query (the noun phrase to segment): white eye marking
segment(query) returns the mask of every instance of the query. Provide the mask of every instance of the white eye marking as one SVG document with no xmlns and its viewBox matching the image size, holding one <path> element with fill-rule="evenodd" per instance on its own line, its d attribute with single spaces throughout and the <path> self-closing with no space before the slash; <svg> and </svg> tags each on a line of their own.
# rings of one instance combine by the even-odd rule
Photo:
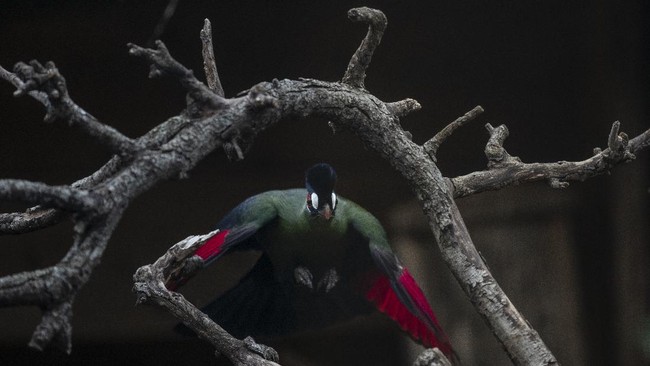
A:
<svg viewBox="0 0 650 366">
<path fill-rule="evenodd" d="M 319 207 L 318 202 L 318 195 L 316 193 L 312 193 L 311 195 L 312 207 L 316 208 L 317 209 Z"/>
<path fill-rule="evenodd" d="M 333 211 L 336 207 L 337 203 L 337 198 L 336 194 L 332 192 L 331 199 L 332 205 L 332 209 Z"/>
</svg>

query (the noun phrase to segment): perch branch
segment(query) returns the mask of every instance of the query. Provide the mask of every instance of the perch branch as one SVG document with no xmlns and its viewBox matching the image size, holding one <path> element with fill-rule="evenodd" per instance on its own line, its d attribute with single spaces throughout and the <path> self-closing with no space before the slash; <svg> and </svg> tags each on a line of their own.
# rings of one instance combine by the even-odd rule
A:
<svg viewBox="0 0 650 366">
<path fill-rule="evenodd" d="M 217 70 L 213 47 L 212 34 L 212 29 L 210 21 L 206 18 L 204 21 L 204 26 L 200 33 L 200 37 L 202 42 L 202 51 L 204 67 L 204 70 L 209 89 L 219 96 L 224 97 L 225 95 Z"/>
<path fill-rule="evenodd" d="M 429 156 L 435 161 L 436 159 L 437 152 L 441 144 L 448 138 L 458 129 L 474 119 L 484 112 L 484 110 L 481 106 L 477 106 L 449 124 L 439 132 L 432 138 L 423 144 L 423 147 Z"/>
<path fill-rule="evenodd" d="M 368 31 L 366 37 L 362 40 L 361 44 L 352 57 L 349 63 L 346 71 L 342 79 L 343 83 L 359 88 L 364 88 L 364 82 L 366 75 L 366 70 L 370 63 L 375 50 L 380 42 L 387 24 L 387 20 L 382 11 L 365 7 L 355 8 L 348 11 L 348 15 L 349 19 L 355 22 L 362 22 L 368 24 Z"/>
<path fill-rule="evenodd" d="M 588 159 L 574 162 L 568 161 L 562 161 L 550 163 L 523 163 L 519 160 L 510 156 L 503 147 L 503 142 L 507 133 L 507 128 L 503 125 L 496 128 L 487 128 L 491 135 L 486 151 L 489 169 L 449 179 L 453 185 L 454 197 L 462 197 L 490 190 L 497 190 L 508 186 L 543 180 L 547 180 L 552 188 L 564 188 L 568 186 L 570 181 L 582 181 L 606 173 L 612 168 L 617 165 L 634 159 L 635 154 L 650 147 L 650 129 L 628 141 L 626 133 L 619 133 L 620 123 L 614 122 L 608 138 L 609 149 L 595 149 L 595 155 Z M 504 163 L 503 157 L 509 163 Z"/>
<path fill-rule="evenodd" d="M 202 339 L 207 341 L 214 346 L 218 353 L 223 354 L 236 365 L 251 365 L 268 366 L 277 365 L 278 355 L 272 348 L 256 343 L 250 338 L 243 340 L 236 339 L 189 302 L 182 295 L 168 290 L 165 286 L 179 269 L 184 267 L 186 260 L 192 258 L 196 249 L 216 233 L 216 231 L 205 235 L 191 236 L 175 244 L 161 257 L 153 264 L 140 267 L 133 276 L 135 284 L 133 290 L 137 296 L 137 305 L 144 304 L 154 304 L 165 309 L 177 318 L 180 319 Z"/>
</svg>

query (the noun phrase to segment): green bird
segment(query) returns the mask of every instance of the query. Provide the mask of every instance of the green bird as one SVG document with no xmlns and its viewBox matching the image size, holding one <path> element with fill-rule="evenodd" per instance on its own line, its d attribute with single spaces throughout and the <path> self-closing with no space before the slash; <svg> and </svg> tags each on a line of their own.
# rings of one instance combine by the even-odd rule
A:
<svg viewBox="0 0 650 366">
<path fill-rule="evenodd" d="M 268 191 L 248 198 L 227 214 L 216 226 L 220 231 L 195 251 L 206 267 L 229 252 L 247 250 L 261 251 L 262 255 L 252 269 L 233 287 L 207 305 L 204 310 L 212 319 L 236 337 L 256 336 L 271 337 L 307 329 L 323 327 L 377 309 L 398 323 L 401 328 L 426 347 L 436 347 L 453 359 L 457 358 L 448 339 L 439 324 L 427 300 L 416 282 L 391 249 L 384 229 L 374 216 L 354 202 L 337 196 L 334 190 L 336 179 L 336 172 L 329 164 L 317 164 L 306 171 L 306 188 Z"/>
</svg>

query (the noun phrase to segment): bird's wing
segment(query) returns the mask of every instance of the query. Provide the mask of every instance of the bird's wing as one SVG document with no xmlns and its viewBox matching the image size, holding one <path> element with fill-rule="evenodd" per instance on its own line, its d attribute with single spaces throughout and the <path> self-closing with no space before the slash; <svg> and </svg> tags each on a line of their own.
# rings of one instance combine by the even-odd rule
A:
<svg viewBox="0 0 650 366">
<path fill-rule="evenodd" d="M 277 211 L 275 203 L 275 197 L 278 193 L 275 191 L 269 191 L 249 198 L 237 206 L 232 210 L 218 223 L 217 227 L 220 231 L 205 242 L 202 246 L 198 248 L 195 254 L 202 258 L 206 266 L 210 264 L 230 250 L 240 250 L 259 249 L 259 243 L 253 237 L 259 230 L 274 220 L 277 216 Z"/>
<path fill-rule="evenodd" d="M 367 239 L 370 255 L 376 268 L 365 276 L 362 286 L 366 299 L 372 303 L 381 311 L 398 323 L 400 327 L 415 339 L 427 347 L 437 347 L 446 355 L 456 358 L 447 336 L 439 324 L 424 294 L 411 275 L 392 251 L 388 243 L 385 232 L 378 220 L 366 211 L 360 208 L 351 219 L 352 228 Z"/>
</svg>

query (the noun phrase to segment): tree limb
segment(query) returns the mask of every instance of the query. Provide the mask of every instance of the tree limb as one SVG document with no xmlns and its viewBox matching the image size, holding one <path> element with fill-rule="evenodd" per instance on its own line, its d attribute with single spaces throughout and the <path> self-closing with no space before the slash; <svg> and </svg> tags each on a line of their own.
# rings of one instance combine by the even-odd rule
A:
<svg viewBox="0 0 650 366">
<path fill-rule="evenodd" d="M 608 148 L 604 150 L 598 148 L 594 150 L 595 155 L 588 159 L 576 162 L 562 161 L 551 163 L 524 163 L 508 154 L 502 146 L 508 132 L 504 124 L 494 129 L 489 123 L 487 128 L 491 136 L 486 149 L 489 169 L 449 179 L 453 188 L 454 197 L 462 197 L 490 190 L 497 190 L 512 185 L 518 185 L 524 183 L 545 180 L 554 188 L 565 188 L 569 185 L 569 181 L 583 181 L 589 178 L 606 173 L 616 165 L 633 160 L 635 155 L 639 152 L 650 147 L 650 129 L 628 141 L 627 134 L 619 133 L 620 123 L 614 122 L 608 138 Z"/>
<path fill-rule="evenodd" d="M 458 129 L 474 119 L 484 112 L 484 110 L 481 106 L 477 106 L 449 124 L 428 141 L 423 144 L 423 147 L 429 156 L 435 161 L 436 159 L 437 152 L 441 144 L 448 138 Z"/>
</svg>

